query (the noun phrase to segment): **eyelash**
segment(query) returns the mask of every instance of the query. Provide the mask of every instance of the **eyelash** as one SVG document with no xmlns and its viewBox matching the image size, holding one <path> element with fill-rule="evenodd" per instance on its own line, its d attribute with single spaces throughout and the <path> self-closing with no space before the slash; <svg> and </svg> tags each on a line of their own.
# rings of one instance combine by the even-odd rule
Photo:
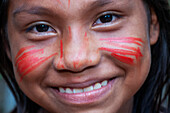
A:
<svg viewBox="0 0 170 113">
<path fill-rule="evenodd" d="M 93 26 L 102 25 L 104 24 L 105 25 L 111 24 L 123 16 L 116 14 L 115 14 L 112 12 L 105 12 L 101 15 L 100 15 L 94 23 Z M 105 20 L 104 21 L 104 19 L 105 19 Z"/>
<path fill-rule="evenodd" d="M 52 27 L 49 23 L 42 21 L 38 22 L 36 22 L 30 25 L 25 30 L 26 33 L 28 33 L 29 39 L 32 40 L 36 40 L 41 41 L 39 40 L 44 40 L 48 39 L 52 37 L 56 37 L 58 33 L 57 30 Z"/>
<path fill-rule="evenodd" d="M 105 28 L 107 25 L 111 25 L 112 23 L 116 21 L 123 16 L 116 14 L 115 14 L 112 12 L 104 12 L 103 14 L 99 16 L 92 26 L 104 25 Z M 39 33 L 40 35 L 42 34 L 43 36 L 45 32 L 46 34 L 50 32 L 56 33 L 56 30 L 46 23 L 44 22 L 38 22 L 40 23 L 35 23 L 35 24 L 27 28 L 26 31 L 27 32 Z"/>
<path fill-rule="evenodd" d="M 41 33 L 45 33 L 46 31 L 46 33 L 49 32 L 56 32 L 55 29 L 54 29 L 49 25 L 45 23 L 40 23 L 42 22 L 38 23 L 36 25 L 36 23 L 33 25 L 27 28 L 26 31 L 27 32 Z"/>
</svg>

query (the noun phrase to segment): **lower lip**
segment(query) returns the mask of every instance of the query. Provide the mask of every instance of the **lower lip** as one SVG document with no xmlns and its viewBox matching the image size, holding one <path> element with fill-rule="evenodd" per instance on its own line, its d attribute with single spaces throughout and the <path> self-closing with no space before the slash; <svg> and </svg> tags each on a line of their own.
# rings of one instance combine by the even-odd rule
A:
<svg viewBox="0 0 170 113">
<path fill-rule="evenodd" d="M 81 104 L 88 104 L 93 103 L 99 101 L 105 97 L 107 97 L 107 96 L 109 93 L 113 84 L 114 84 L 115 79 L 114 79 L 110 81 L 109 81 L 107 85 L 95 90 L 87 92 L 79 93 L 73 94 L 75 93 L 70 94 L 66 93 L 61 93 L 56 89 L 52 88 L 52 90 L 59 100 L 62 100 L 62 102 L 66 102 L 67 103 L 80 105 Z"/>
</svg>

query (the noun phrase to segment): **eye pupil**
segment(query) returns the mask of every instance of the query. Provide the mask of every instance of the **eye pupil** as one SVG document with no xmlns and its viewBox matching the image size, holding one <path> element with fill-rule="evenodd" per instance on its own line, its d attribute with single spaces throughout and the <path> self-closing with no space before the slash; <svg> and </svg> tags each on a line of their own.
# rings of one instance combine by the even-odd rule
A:
<svg viewBox="0 0 170 113">
<path fill-rule="evenodd" d="M 36 30 L 39 32 L 47 32 L 49 28 L 49 26 L 47 25 L 45 25 L 41 24 L 43 25 L 38 25 L 36 26 Z"/>
<path fill-rule="evenodd" d="M 111 22 L 112 20 L 112 15 L 110 14 L 106 15 L 104 15 L 100 17 L 100 21 L 103 23 Z"/>
</svg>

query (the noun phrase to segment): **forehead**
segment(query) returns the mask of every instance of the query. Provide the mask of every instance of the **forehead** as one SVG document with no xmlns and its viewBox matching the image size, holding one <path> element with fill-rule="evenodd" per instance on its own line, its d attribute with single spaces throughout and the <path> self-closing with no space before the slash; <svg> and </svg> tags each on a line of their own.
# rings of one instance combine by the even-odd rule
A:
<svg viewBox="0 0 170 113">
<path fill-rule="evenodd" d="M 36 3 L 34 4 L 38 3 L 40 5 L 45 3 L 49 3 L 45 5 L 52 4 L 57 5 L 57 6 L 65 3 L 67 4 L 71 4 L 73 5 L 78 4 L 78 6 L 85 5 L 89 3 L 94 4 L 98 3 L 102 5 L 103 4 L 112 2 L 116 4 L 117 3 L 128 3 L 140 1 L 141 0 L 12 0 L 9 2 L 17 4 L 20 4 L 27 3 L 25 4 Z M 84 4 L 79 4 L 82 3 Z"/>
<path fill-rule="evenodd" d="M 34 7 L 35 8 L 46 8 L 54 10 L 63 10 L 67 12 L 73 12 L 82 9 L 90 9 L 90 10 L 94 8 L 103 7 L 109 5 L 111 5 L 113 7 L 120 8 L 127 7 L 132 8 L 137 4 L 142 3 L 142 0 L 11 0 L 10 3 L 10 9 L 14 10 L 13 11 L 13 13 L 17 13 Z M 69 10 L 66 9 L 70 8 L 69 9 Z"/>
</svg>

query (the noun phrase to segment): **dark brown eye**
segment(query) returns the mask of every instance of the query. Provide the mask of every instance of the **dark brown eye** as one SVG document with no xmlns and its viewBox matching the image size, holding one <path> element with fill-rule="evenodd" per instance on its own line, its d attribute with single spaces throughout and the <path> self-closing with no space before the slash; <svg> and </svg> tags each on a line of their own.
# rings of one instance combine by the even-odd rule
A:
<svg viewBox="0 0 170 113">
<path fill-rule="evenodd" d="M 112 14 L 106 14 L 108 15 L 104 15 L 99 18 L 102 23 L 104 23 L 111 22 L 113 18 Z"/>
<path fill-rule="evenodd" d="M 29 31 L 37 33 L 52 32 L 55 32 L 55 30 L 51 27 L 49 25 L 43 24 L 36 24 L 38 25 L 34 25 L 28 28 L 27 28 L 26 32 L 31 32 Z"/>
<path fill-rule="evenodd" d="M 37 32 L 47 32 L 49 30 L 49 26 L 47 25 L 42 24 L 40 25 L 36 25 L 35 28 Z"/>
<path fill-rule="evenodd" d="M 93 25 L 97 25 L 108 24 L 112 24 L 112 22 L 113 22 L 120 18 L 122 16 L 112 13 L 108 12 L 110 13 L 105 12 L 108 14 L 104 14 L 99 17 L 98 18 Z"/>
</svg>

